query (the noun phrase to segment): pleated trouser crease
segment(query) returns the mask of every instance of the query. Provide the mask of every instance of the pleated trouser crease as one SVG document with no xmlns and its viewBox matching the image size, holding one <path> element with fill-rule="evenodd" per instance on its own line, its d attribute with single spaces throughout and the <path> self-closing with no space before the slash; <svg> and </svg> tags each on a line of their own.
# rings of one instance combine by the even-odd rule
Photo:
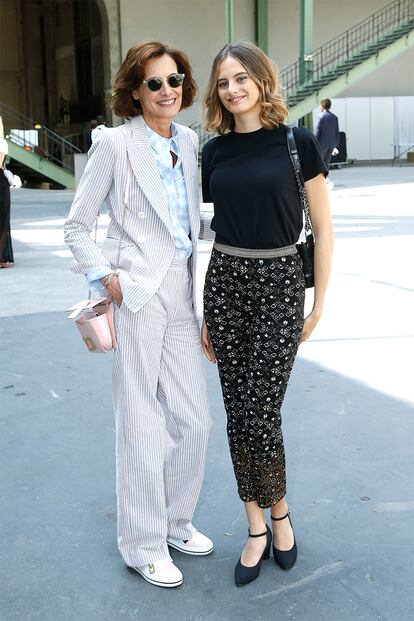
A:
<svg viewBox="0 0 414 621">
<path fill-rule="evenodd" d="M 115 321 L 118 345 L 115 351 L 113 374 L 113 391 L 116 431 L 117 504 L 118 516 L 118 546 L 127 566 L 142 566 L 170 556 L 166 542 L 167 535 L 185 540 L 189 538 L 189 532 L 185 525 L 192 520 L 203 479 L 208 438 L 211 427 L 203 367 L 199 326 L 192 307 L 192 283 L 186 260 L 175 259 L 158 291 L 140 311 L 133 313 L 123 304 L 116 310 Z"/>
</svg>

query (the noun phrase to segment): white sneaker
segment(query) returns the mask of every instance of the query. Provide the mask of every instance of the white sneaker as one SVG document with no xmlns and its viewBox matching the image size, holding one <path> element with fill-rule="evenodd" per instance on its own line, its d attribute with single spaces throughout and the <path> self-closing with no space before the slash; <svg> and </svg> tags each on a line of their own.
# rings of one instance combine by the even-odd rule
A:
<svg viewBox="0 0 414 621">
<path fill-rule="evenodd" d="M 187 540 L 182 540 L 171 537 L 167 537 L 167 544 L 172 547 L 186 554 L 201 556 L 210 554 L 213 550 L 213 542 L 207 537 L 195 529 L 195 528 L 191 523 L 186 526 L 190 531 L 192 536 Z"/>
<path fill-rule="evenodd" d="M 129 567 L 129 569 L 133 570 L 140 574 L 146 581 L 154 585 L 167 588 L 172 588 L 181 585 L 183 581 L 183 576 L 180 570 L 176 567 L 171 559 L 163 559 L 147 565 L 139 567 Z"/>
</svg>

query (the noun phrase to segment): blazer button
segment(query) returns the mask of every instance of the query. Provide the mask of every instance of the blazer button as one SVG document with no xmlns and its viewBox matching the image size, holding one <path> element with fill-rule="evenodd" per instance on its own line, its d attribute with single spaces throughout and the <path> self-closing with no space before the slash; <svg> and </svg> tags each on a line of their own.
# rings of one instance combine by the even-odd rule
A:
<svg viewBox="0 0 414 621">
<path fill-rule="evenodd" d="M 140 244 L 145 242 L 145 237 L 141 235 L 137 238 L 138 243 L 140 243 Z"/>
<path fill-rule="evenodd" d="M 137 212 L 139 213 L 137 214 L 140 219 L 144 219 L 145 217 L 145 213 L 143 211 L 139 211 L 141 212 Z"/>
</svg>

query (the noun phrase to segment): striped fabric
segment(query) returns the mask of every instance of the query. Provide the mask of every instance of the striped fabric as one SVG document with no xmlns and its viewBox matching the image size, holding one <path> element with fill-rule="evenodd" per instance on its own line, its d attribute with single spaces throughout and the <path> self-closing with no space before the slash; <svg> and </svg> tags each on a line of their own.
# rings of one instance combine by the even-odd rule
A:
<svg viewBox="0 0 414 621">
<path fill-rule="evenodd" d="M 92 268 L 113 267 L 116 259 L 117 245 L 121 232 L 123 197 L 127 174 L 127 157 L 131 164 L 134 175 L 130 190 L 130 207 L 126 217 L 119 270 L 119 276 L 125 304 L 133 312 L 137 312 L 156 293 L 176 253 L 167 198 L 158 167 L 151 147 L 143 118 L 139 115 L 118 128 L 106 129 L 100 140 L 92 145 L 88 153 L 88 162 L 74 199 L 65 227 L 65 239 L 78 263 L 71 268 L 75 272 L 86 273 Z M 196 297 L 195 282 L 197 251 L 197 241 L 200 230 L 200 214 L 197 157 L 198 141 L 196 134 L 190 129 L 177 124 L 178 135 L 177 140 L 180 150 L 187 194 L 192 248 L 191 269 L 193 277 L 193 298 L 194 310 Z M 102 202 L 106 201 L 110 222 L 105 243 L 101 251 L 90 238 L 90 233 Z M 203 227 L 203 231 L 211 233 L 207 222 Z"/>
<path fill-rule="evenodd" d="M 191 534 L 186 525 L 191 521 L 203 478 L 207 444 L 211 423 L 208 411 L 207 393 L 202 364 L 202 353 L 195 304 L 195 276 L 200 217 L 197 160 L 197 136 L 191 129 L 177 125 L 177 135 L 187 195 L 192 254 L 190 259 L 175 258 L 176 248 L 166 193 L 142 117 L 136 117 L 119 128 L 107 129 L 89 151 L 89 159 L 65 225 L 65 238 L 77 262 L 72 271 L 87 273 L 94 269 L 114 268 L 120 236 L 129 160 L 133 172 L 121 246 L 119 275 L 123 296 L 122 306 L 114 312 L 118 346 L 114 352 L 113 389 L 116 429 L 117 493 L 118 509 L 118 544 L 125 562 L 131 566 L 141 566 L 169 557 L 166 536 L 187 539 Z M 107 205 L 110 221 L 104 246 L 100 250 L 90 238 L 91 229 L 104 199 Z"/>
<path fill-rule="evenodd" d="M 113 389 L 116 429 L 117 497 L 118 505 L 118 545 L 125 562 L 131 566 L 141 566 L 169 557 L 166 535 L 185 540 L 191 536 L 185 525 L 191 521 L 202 484 L 207 445 L 211 422 L 208 411 L 207 392 L 203 372 L 199 327 L 191 308 L 191 278 L 186 261 L 175 259 L 156 295 L 137 313 L 133 313 L 123 304 L 116 311 L 115 321 L 118 345 L 114 356 Z M 169 410 L 166 421 L 161 404 Z"/>
</svg>

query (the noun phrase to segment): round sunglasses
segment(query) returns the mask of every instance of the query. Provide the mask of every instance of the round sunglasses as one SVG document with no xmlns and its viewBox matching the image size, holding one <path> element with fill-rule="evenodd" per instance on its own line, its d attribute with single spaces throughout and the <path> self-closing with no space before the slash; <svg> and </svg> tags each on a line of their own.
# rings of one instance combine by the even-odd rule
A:
<svg viewBox="0 0 414 621">
<path fill-rule="evenodd" d="M 157 77 L 151 77 L 141 83 L 146 85 L 150 91 L 154 92 L 158 91 L 162 88 L 163 82 L 163 78 Z M 176 88 L 182 85 L 185 78 L 185 74 L 181 73 L 171 73 L 166 79 L 168 83 L 171 88 Z"/>
</svg>

